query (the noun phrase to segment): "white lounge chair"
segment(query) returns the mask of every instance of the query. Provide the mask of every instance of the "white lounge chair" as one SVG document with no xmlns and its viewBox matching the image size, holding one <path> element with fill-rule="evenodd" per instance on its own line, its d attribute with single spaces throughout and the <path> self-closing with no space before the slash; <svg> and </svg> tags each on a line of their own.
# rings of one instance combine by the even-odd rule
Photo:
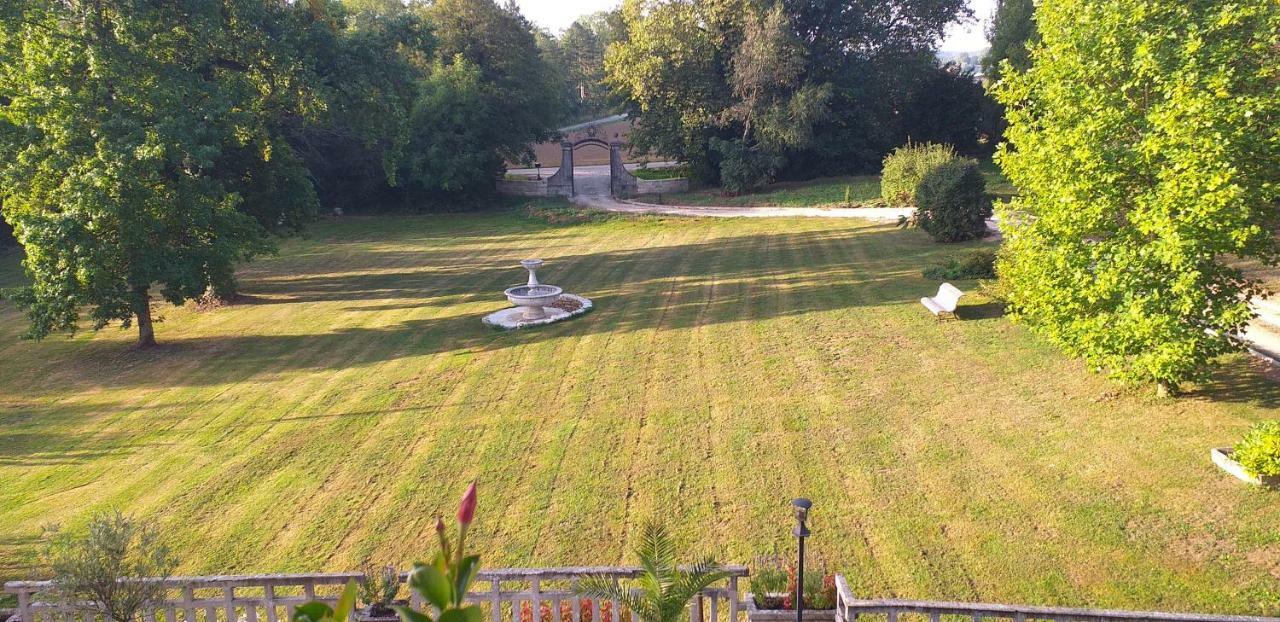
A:
<svg viewBox="0 0 1280 622">
<path fill-rule="evenodd" d="M 925 306 L 939 321 L 947 317 L 956 318 L 955 311 L 960 297 L 964 295 L 962 291 L 949 283 L 942 283 L 934 297 L 925 297 L 920 299 L 921 304 Z"/>
</svg>

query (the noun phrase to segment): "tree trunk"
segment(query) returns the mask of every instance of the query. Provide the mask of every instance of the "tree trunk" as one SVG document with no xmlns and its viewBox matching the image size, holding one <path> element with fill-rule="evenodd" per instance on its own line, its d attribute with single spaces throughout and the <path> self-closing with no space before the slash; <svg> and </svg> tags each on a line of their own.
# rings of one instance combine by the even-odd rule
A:
<svg viewBox="0 0 1280 622">
<path fill-rule="evenodd" d="M 149 291 L 147 287 L 135 287 L 133 291 L 135 296 L 134 305 L 134 311 L 139 332 L 138 339 L 138 347 L 143 349 L 152 347 L 156 345 L 150 307 Z"/>
</svg>

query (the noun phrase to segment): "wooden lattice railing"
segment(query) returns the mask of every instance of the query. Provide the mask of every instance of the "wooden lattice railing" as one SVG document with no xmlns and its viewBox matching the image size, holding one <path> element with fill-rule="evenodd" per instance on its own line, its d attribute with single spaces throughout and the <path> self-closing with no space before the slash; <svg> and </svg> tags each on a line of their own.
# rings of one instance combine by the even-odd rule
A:
<svg viewBox="0 0 1280 622">
<path fill-rule="evenodd" d="M 1161 622 L 1280 622 L 1280 618 L 1245 616 L 1085 609 L 977 603 L 941 602 L 881 599 L 872 600 L 855 598 L 845 578 L 837 574 L 836 578 L 837 598 L 836 622 L 996 622 L 1000 621 L 1029 622 L 1134 622 L 1142 621 Z"/>
<path fill-rule="evenodd" d="M 143 622 L 288 622 L 296 606 L 314 600 L 335 604 L 343 585 L 362 576 L 358 573 L 177 577 L 164 580 L 165 598 L 143 612 Z M 569 568 L 498 569 L 481 571 L 468 601 L 482 606 L 487 622 L 623 622 L 623 615 L 639 620 L 615 601 L 603 603 L 578 596 L 575 590 L 580 580 L 590 576 L 606 576 L 622 582 L 637 576 L 640 569 L 612 567 L 577 567 Z M 106 622 L 86 608 L 48 598 L 53 585 L 46 581 L 21 581 L 5 583 L 5 591 L 17 595 L 19 608 L 10 622 Z M 696 621 L 737 621 L 740 609 L 739 578 L 748 575 L 745 566 L 728 567 L 731 577 L 721 584 L 707 589 L 691 603 L 691 618 Z M 410 603 L 419 609 L 424 605 L 415 596 Z"/>
</svg>

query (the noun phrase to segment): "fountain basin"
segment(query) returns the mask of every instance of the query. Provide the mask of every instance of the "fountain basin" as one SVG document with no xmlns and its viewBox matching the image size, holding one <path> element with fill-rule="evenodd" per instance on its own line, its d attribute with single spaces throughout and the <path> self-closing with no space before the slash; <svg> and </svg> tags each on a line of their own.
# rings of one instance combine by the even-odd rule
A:
<svg viewBox="0 0 1280 622">
<path fill-rule="evenodd" d="M 545 308 L 558 300 L 563 291 L 560 287 L 549 285 L 524 285 L 507 288 L 504 292 L 509 302 L 524 309 L 524 319 L 534 320 L 546 317 Z"/>
<path fill-rule="evenodd" d="M 497 311 L 488 315 L 483 318 L 484 324 L 494 328 L 507 330 L 540 326 L 561 321 L 587 313 L 594 307 L 591 300 L 578 295 L 565 293 L 560 295 L 556 300 L 541 308 L 545 316 L 531 319 L 526 316 L 526 307 L 511 307 Z"/>
</svg>

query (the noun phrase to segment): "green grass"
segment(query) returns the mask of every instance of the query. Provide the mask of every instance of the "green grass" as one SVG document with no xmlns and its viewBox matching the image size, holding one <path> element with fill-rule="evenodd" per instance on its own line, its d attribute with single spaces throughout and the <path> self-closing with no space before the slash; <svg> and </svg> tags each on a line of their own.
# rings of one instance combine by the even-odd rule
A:
<svg viewBox="0 0 1280 622">
<path fill-rule="evenodd" d="M 880 179 L 878 175 L 821 178 L 799 182 L 784 182 L 773 184 L 758 191 L 735 196 L 722 196 L 721 190 L 717 188 L 695 190 L 685 193 L 662 195 L 662 203 L 672 205 L 684 205 L 738 207 L 772 206 L 777 207 L 838 207 L 850 204 L 854 206 L 879 206 L 881 196 Z M 998 198 L 1008 200 L 1016 191 L 995 164 L 986 159 L 980 165 L 987 182 L 987 191 Z"/>
<path fill-rule="evenodd" d="M 359 219 L 321 224 L 239 275 L 250 303 L 208 311 L 163 307 L 158 351 L 131 351 L 132 332 L 112 329 L 37 343 L 18 341 L 22 318 L 10 306 L 0 311 L 0 575 L 29 576 L 26 561 L 45 523 L 82 524 L 88 513 L 114 505 L 159 520 L 189 573 L 348 570 L 367 557 L 404 564 L 431 553 L 433 513 L 451 511 L 467 480 L 480 478 L 481 508 L 471 539 L 489 566 L 624 563 L 639 526 L 652 515 L 664 518 L 684 545 L 737 563 L 792 544 L 787 500 L 802 494 L 814 498 L 812 553 L 848 576 L 860 595 L 1280 614 L 1280 497 L 1250 488 L 1215 469 L 1207 450 L 1235 441 L 1254 421 L 1275 416 L 1280 390 L 1244 357 L 1231 358 L 1213 381 L 1179 400 L 1157 400 L 1148 389 L 1122 390 L 1033 338 L 979 298 L 966 300 L 959 322 L 936 323 L 916 301 L 936 288 L 919 270 L 968 247 L 933 245 L 922 232 L 843 219 L 619 219 L 561 225 L 512 213 Z M 543 280 L 595 299 L 597 310 L 571 322 L 509 334 L 482 327 L 480 316 L 505 306 L 500 290 L 524 278 L 517 259 L 544 257 Z"/>
<path fill-rule="evenodd" d="M 679 178 L 685 178 L 689 176 L 689 168 L 685 165 L 678 166 L 651 168 L 644 167 L 634 169 L 631 171 L 634 176 L 640 179 L 649 180 L 661 180 Z"/>
</svg>

